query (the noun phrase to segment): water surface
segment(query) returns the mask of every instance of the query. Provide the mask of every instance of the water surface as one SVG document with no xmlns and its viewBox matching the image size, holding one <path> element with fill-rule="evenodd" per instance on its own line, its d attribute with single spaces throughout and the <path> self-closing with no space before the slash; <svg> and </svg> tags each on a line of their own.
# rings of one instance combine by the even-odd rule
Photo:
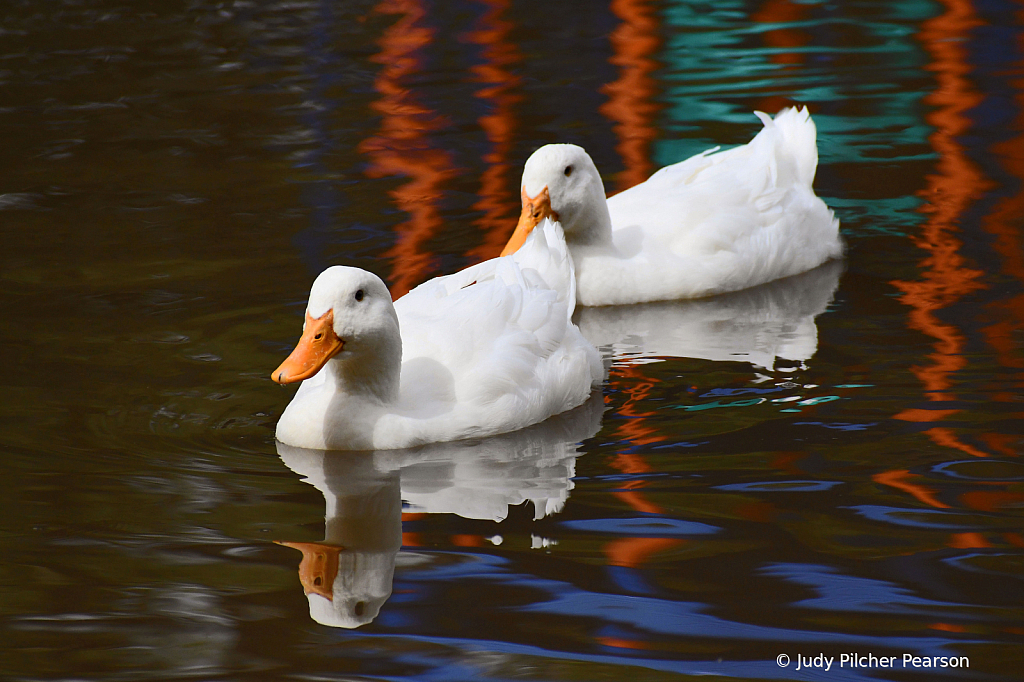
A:
<svg viewBox="0 0 1024 682">
<path fill-rule="evenodd" d="M 111 0 L 7 3 L 0 11 L 0 159 L 3 391 L 0 439 L 0 678 L 21 680 L 332 679 L 482 680 L 677 679 L 709 673 L 733 679 L 1019 679 L 1024 661 L 1024 428 L 1024 164 L 1024 12 L 1011 2 L 678 2 L 544 3 L 495 0 L 346 2 L 167 2 L 140 6 Z M 819 129 L 818 193 L 837 211 L 848 248 L 845 260 L 799 277 L 716 299 L 577 312 L 577 321 L 606 357 L 610 378 L 591 403 L 547 425 L 491 441 L 349 457 L 290 451 L 274 444 L 273 427 L 291 394 L 267 376 L 295 343 L 311 279 L 328 264 L 358 265 L 382 276 L 395 293 L 496 254 L 515 224 L 521 164 L 541 144 L 562 140 L 586 146 L 613 192 L 629 187 L 663 165 L 713 146 L 745 143 L 761 126 L 752 112 L 807 104 Z M 796 656 L 845 653 L 969 657 L 970 670 L 796 669 Z M 326 610 L 316 560 L 350 566 Z"/>
</svg>

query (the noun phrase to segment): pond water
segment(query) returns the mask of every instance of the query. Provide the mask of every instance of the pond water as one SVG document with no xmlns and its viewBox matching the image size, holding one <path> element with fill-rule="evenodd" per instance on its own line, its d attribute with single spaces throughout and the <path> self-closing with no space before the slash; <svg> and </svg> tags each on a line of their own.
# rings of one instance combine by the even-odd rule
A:
<svg viewBox="0 0 1024 682">
<path fill-rule="evenodd" d="M 903 1 L 534 2 L 525 0 L 237 1 L 12 0 L 0 7 L 0 231 L 0 336 L 5 362 L 0 439 L 0 678 L 15 680 L 665 680 L 711 674 L 734 680 L 1022 679 L 1024 652 L 1024 5 L 1002 0 Z M 819 128 L 817 190 L 841 218 L 847 258 L 796 278 L 716 299 L 577 312 L 578 323 L 604 355 L 610 374 L 599 395 L 577 410 L 516 435 L 412 451 L 341 455 L 279 448 L 272 429 L 292 394 L 268 379 L 298 336 L 309 284 L 330 263 L 376 271 L 398 296 L 418 283 L 495 255 L 516 222 L 521 164 L 539 145 L 560 140 L 584 145 L 614 192 L 709 146 L 745 143 L 761 126 L 752 112 L 796 103 L 808 105 Z M 918 668 L 903 655 L 965 660 L 967 668 Z M 893 667 L 841 665 L 849 653 L 897 658 Z M 828 671 L 802 659 L 835 657 Z"/>
</svg>

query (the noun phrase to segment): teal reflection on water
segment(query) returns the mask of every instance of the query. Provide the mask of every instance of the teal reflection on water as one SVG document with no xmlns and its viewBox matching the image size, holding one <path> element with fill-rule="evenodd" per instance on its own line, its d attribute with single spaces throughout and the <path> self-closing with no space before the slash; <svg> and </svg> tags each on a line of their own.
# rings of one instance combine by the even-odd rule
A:
<svg viewBox="0 0 1024 682">
<path fill-rule="evenodd" d="M 930 84 L 921 77 L 928 58 L 917 37 L 921 23 L 939 14 L 940 8 L 935 2 L 871 4 L 798 3 L 804 15 L 795 21 L 742 21 L 748 10 L 746 3 L 675 3 L 662 9 L 663 22 L 672 29 L 656 58 L 664 65 L 658 76 L 664 89 L 660 96 L 667 104 L 658 122 L 661 133 L 650 150 L 657 166 L 668 165 L 724 142 L 742 144 L 761 127 L 750 110 L 763 107 L 771 114 L 785 104 L 810 105 L 819 133 L 819 192 L 842 219 L 845 234 L 904 236 L 923 221 L 920 211 L 923 201 L 915 195 L 916 188 L 901 184 L 892 196 L 879 196 L 877 191 L 837 192 L 830 166 L 844 167 L 839 172 L 865 174 L 872 166 L 887 174 L 905 163 L 933 163 L 937 157 L 927 140 L 933 130 L 920 119 Z M 774 31 L 787 32 L 786 46 L 773 46 L 766 36 Z M 845 164 L 856 164 L 856 170 L 845 171 Z M 884 72 L 886 79 L 872 76 Z"/>
</svg>

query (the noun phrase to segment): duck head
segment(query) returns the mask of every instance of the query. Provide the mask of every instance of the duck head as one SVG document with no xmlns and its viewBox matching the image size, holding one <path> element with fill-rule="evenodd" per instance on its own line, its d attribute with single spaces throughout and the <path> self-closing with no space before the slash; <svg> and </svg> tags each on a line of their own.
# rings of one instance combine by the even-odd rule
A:
<svg viewBox="0 0 1024 682">
<path fill-rule="evenodd" d="M 295 349 L 272 374 L 272 379 L 279 384 L 288 384 L 311 378 L 326 367 L 332 367 L 349 391 L 366 392 L 383 402 L 392 400 L 397 396 L 401 365 L 401 338 L 398 319 L 388 288 L 378 276 L 358 268 L 333 266 L 321 273 L 314 281 L 305 314 L 303 333 Z"/>
<path fill-rule="evenodd" d="M 516 251 L 522 246 L 530 232 L 545 216 L 560 221 L 568 244 L 584 245 L 605 243 L 611 241 L 611 225 L 603 183 L 594 163 L 583 148 L 569 144 L 553 144 L 542 147 L 532 154 L 525 164 L 521 188 L 522 212 L 516 229 L 501 255 L 507 255 Z"/>
</svg>

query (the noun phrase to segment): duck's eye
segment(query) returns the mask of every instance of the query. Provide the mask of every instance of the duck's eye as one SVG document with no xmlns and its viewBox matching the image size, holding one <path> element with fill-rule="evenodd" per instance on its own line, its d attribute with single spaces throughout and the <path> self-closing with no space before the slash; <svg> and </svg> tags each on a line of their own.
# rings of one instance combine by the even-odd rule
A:
<svg viewBox="0 0 1024 682">
<path fill-rule="evenodd" d="M 362 301 L 364 297 L 364 292 L 361 288 L 355 292 L 355 293 L 354 297 L 356 301 Z"/>
<path fill-rule="evenodd" d="M 572 173 L 574 169 L 573 165 L 569 165 L 565 167 L 564 171 L 564 175 L 567 177 L 571 176 Z"/>
</svg>

